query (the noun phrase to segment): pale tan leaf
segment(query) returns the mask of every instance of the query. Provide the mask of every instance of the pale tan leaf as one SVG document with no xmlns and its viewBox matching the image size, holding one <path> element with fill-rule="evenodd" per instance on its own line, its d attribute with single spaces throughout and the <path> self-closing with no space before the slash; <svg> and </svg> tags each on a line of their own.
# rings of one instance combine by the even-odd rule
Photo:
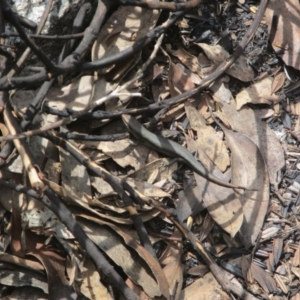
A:
<svg viewBox="0 0 300 300">
<path fill-rule="evenodd" d="M 285 165 L 284 154 L 282 147 L 275 134 L 269 127 L 266 123 L 261 120 L 260 112 L 251 109 L 246 107 L 237 112 L 234 102 L 230 104 L 222 103 L 222 111 L 225 113 L 218 116 L 226 121 L 223 123 L 229 122 L 232 129 L 236 131 L 244 134 L 252 140 L 258 147 L 267 165 L 270 179 L 270 183 L 277 184 L 281 181 L 281 176 L 279 172 Z"/>
<path fill-rule="evenodd" d="M 243 212 L 239 194 L 234 192 L 232 189 L 223 187 L 208 181 L 203 177 L 195 173 L 194 173 L 197 184 L 202 193 L 203 201 L 204 205 L 208 210 L 214 221 L 218 223 L 221 227 L 233 237 L 234 237 L 239 230 L 242 224 L 243 220 Z M 188 137 L 186 137 L 187 144 L 190 151 L 197 149 L 198 153 L 199 159 L 215 177 L 219 178 L 225 181 L 227 179 L 223 173 L 217 168 L 213 168 L 212 164 L 210 160 L 205 153 L 201 148 L 196 146 L 197 145 L 195 141 Z"/>
<path fill-rule="evenodd" d="M 194 186 L 194 183 L 189 182 L 188 180 L 184 180 L 184 184 L 183 182 L 184 189 L 178 193 L 178 201 L 176 207 L 176 214 L 178 219 L 183 222 L 184 221 L 190 216 L 193 215 L 197 215 L 197 214 L 205 209 L 205 207 L 202 200 L 202 193 L 198 186 Z"/>
<path fill-rule="evenodd" d="M 171 178 L 172 174 L 176 171 L 178 167 L 176 162 L 172 163 L 171 165 L 169 164 L 172 160 L 173 159 L 162 158 L 153 161 L 144 166 L 140 168 L 136 171 L 127 176 L 138 181 L 143 181 L 152 183 L 158 181 Z M 150 178 L 153 178 L 152 175 L 154 172 L 156 173 L 155 180 L 153 180 L 149 181 Z"/>
<path fill-rule="evenodd" d="M 0 261 L 4 263 L 6 263 L 4 262 L 12 264 L 25 268 L 27 268 L 33 271 L 43 274 L 44 268 L 40 263 L 29 259 L 25 259 L 20 257 L 5 253 L 1 253 L 0 256 Z"/>
<path fill-rule="evenodd" d="M 209 273 L 205 275 L 204 276 L 204 277 L 196 280 L 190 285 L 183 290 L 182 291 L 180 295 L 180 299 L 189 300 L 196 300 L 194 299 L 200 300 L 215 299 L 230 300 L 230 298 L 226 292 L 224 292 L 212 274 L 213 273 Z"/>
<path fill-rule="evenodd" d="M 224 102 L 228 103 L 231 101 L 232 97 L 232 95 L 229 89 L 226 87 L 225 86 L 221 79 L 218 79 L 214 81 L 214 82 L 210 88 L 210 89 L 213 93 L 213 97 L 216 102 Z"/>
<path fill-rule="evenodd" d="M 253 70 L 249 65 L 246 58 L 242 55 L 237 59 L 237 60 L 230 68 L 226 70 L 226 73 L 242 81 L 247 82 L 253 80 L 255 75 Z M 217 66 L 226 60 L 230 56 L 229 54 L 222 46 L 218 45 L 210 45 L 203 43 L 199 43 L 196 45 L 198 45 L 202 48 L 209 59 Z"/>
<path fill-rule="evenodd" d="M 282 58 L 286 65 L 291 66 L 298 70 L 300 69 L 299 58 L 300 44 L 298 43 L 299 35 L 299 27 L 298 23 L 292 20 L 298 20 L 300 17 L 300 8 L 298 0 L 280 1 L 273 0 L 269 2 L 268 7 L 266 13 L 269 32 L 270 33 L 269 38 L 272 46 L 275 52 L 281 52 L 280 57 Z"/>
<path fill-rule="evenodd" d="M 104 153 L 111 158 L 122 167 L 131 166 L 137 169 L 145 165 L 150 149 L 142 144 L 135 145 L 128 139 L 124 139 L 122 140 L 118 140 L 113 142 L 107 141 L 96 142 L 92 141 L 87 142 L 83 144 L 83 148 L 96 148 Z"/>
<path fill-rule="evenodd" d="M 99 60 L 108 55 L 114 55 L 131 46 L 146 35 L 155 25 L 159 17 L 160 13 L 158 10 L 150 10 L 134 6 L 119 6 L 119 8 L 111 15 L 102 28 L 92 48 L 92 61 Z M 123 61 L 129 67 L 135 62 L 135 58 L 134 56 Z M 115 66 L 113 65 L 106 69 L 104 72 L 110 71 Z M 122 72 L 126 72 L 126 68 Z M 118 77 L 122 76 L 120 73 Z"/>
<path fill-rule="evenodd" d="M 68 205 L 70 204 L 74 205 L 70 209 L 74 215 L 83 215 L 88 212 L 94 216 L 97 216 L 105 220 L 109 220 L 116 223 L 121 224 L 132 224 L 132 219 L 129 217 L 119 217 L 110 215 L 106 213 L 101 213 L 97 210 L 92 208 L 88 205 L 88 199 L 90 198 L 85 195 L 81 198 L 78 198 L 75 193 L 69 193 L 62 187 L 53 182 L 48 181 L 44 180 L 55 193 L 59 195 Z M 141 217 L 144 222 L 148 221 L 155 217 L 159 214 L 159 211 L 152 209 L 151 211 L 141 214 Z M 124 208 L 119 211 L 124 212 Z M 113 210 L 117 212 L 117 209 Z"/>
<path fill-rule="evenodd" d="M 195 85 L 191 78 L 191 76 L 185 71 L 184 67 L 174 63 L 170 60 L 169 67 L 168 78 L 168 82 L 171 95 L 173 97 L 195 87 Z"/>
<path fill-rule="evenodd" d="M 140 300 L 151 300 L 154 298 L 150 298 L 143 290 L 142 287 L 141 287 L 133 282 L 130 278 L 127 278 L 126 282 L 125 283 L 138 295 Z M 126 300 L 122 294 L 118 299 L 119 300 Z M 156 297 L 155 299 L 157 299 Z"/>
<path fill-rule="evenodd" d="M 27 286 L 36 287 L 41 289 L 45 292 L 43 293 L 48 293 L 48 287 L 47 280 L 45 276 L 40 274 L 33 271 L 26 270 L 26 272 L 19 271 L 17 270 L 3 269 L 1 272 L 0 283 L 4 285 L 18 287 Z"/>
<path fill-rule="evenodd" d="M 134 188 L 134 189 L 142 194 L 147 197 L 156 197 L 160 198 L 167 197 L 171 197 L 171 195 L 170 194 L 165 192 L 160 188 L 156 186 L 146 182 L 136 181 L 135 180 L 131 178 L 127 178 L 126 180 L 130 186 Z"/>
<path fill-rule="evenodd" d="M 83 269 L 81 273 L 81 277 L 82 281 L 80 286 L 80 290 L 82 294 L 91 300 L 103 299 L 104 300 L 112 300 L 112 298 L 109 292 L 106 287 L 102 284 L 100 276 L 98 271 L 95 267 L 94 263 L 88 258 L 84 261 Z"/>
<path fill-rule="evenodd" d="M 171 45 L 169 44 L 166 45 L 166 50 L 174 56 L 178 58 L 190 71 L 195 73 L 202 77 L 201 67 L 199 63 L 197 58 L 193 55 L 189 53 L 181 47 L 179 46 L 177 50 L 172 49 Z"/>
<path fill-rule="evenodd" d="M 120 266 L 123 270 L 135 284 L 142 286 L 147 295 L 152 298 L 163 295 L 168 299 L 168 284 L 162 271 L 158 263 L 144 248 L 140 246 L 129 236 L 123 232 L 121 233 L 121 229 L 111 224 L 109 225 L 113 230 L 107 227 L 80 218 L 80 223 L 83 227 L 88 235 L 116 264 Z M 124 244 L 124 240 L 132 248 L 131 250 Z M 122 238 L 118 235 L 116 233 L 122 234 Z M 132 252 L 133 248 L 138 252 Z M 156 282 L 154 275 L 158 277 Z M 137 259 L 138 257 L 144 259 Z"/>
<path fill-rule="evenodd" d="M 173 295 L 173 299 L 175 300 L 179 300 L 180 298 L 180 293 L 182 288 L 183 282 L 183 266 L 180 261 L 180 257 L 178 260 L 175 260 L 166 265 L 163 270 L 165 274 L 168 281 L 170 290 L 170 294 Z"/>
<path fill-rule="evenodd" d="M 62 185 L 66 190 L 68 192 L 76 194 L 80 199 L 84 194 L 91 195 L 91 187 L 90 182 L 89 175 L 86 169 L 83 165 L 79 164 L 77 160 L 68 152 L 61 148 L 60 149 L 60 156 L 62 172 L 61 174 L 62 178 Z"/>
<path fill-rule="evenodd" d="M 300 116 L 300 102 L 295 102 L 297 103 L 292 102 L 291 104 L 290 102 L 291 110 L 291 114 L 293 114 L 299 116 Z"/>
<path fill-rule="evenodd" d="M 93 97 L 91 101 L 92 103 L 96 101 L 98 101 L 105 96 L 106 96 L 112 92 L 116 87 L 116 86 L 117 85 L 110 82 L 108 82 L 105 78 L 101 77 L 94 81 L 94 92 Z"/>
<path fill-rule="evenodd" d="M 267 98 L 271 96 L 272 79 L 270 78 L 266 78 L 261 81 L 257 82 L 253 84 L 236 95 L 237 109 L 238 110 L 240 110 L 242 106 L 246 104 L 246 103 L 259 104 L 271 104 L 271 101 Z"/>
<path fill-rule="evenodd" d="M 211 126 L 207 126 L 205 120 L 191 104 L 185 103 L 185 110 L 190 123 L 191 128 L 197 131 L 198 138 L 197 141 L 198 147 L 201 147 L 207 155 L 216 165 L 221 171 L 225 171 L 230 163 L 229 155 L 225 144 L 219 137 L 216 132 Z"/>
<path fill-rule="evenodd" d="M 274 278 L 279 288 L 281 289 L 284 294 L 288 294 L 289 290 L 288 286 L 287 286 L 282 277 L 283 276 L 281 276 L 278 274 L 274 274 Z"/>
<path fill-rule="evenodd" d="M 285 73 L 283 72 L 279 72 L 281 73 L 276 74 L 274 78 L 272 83 L 271 94 L 275 93 L 280 89 L 281 89 L 285 81 Z"/>
<path fill-rule="evenodd" d="M 202 277 L 209 272 L 209 268 L 208 266 L 203 264 L 199 264 L 199 265 L 193 267 L 188 270 L 187 273 L 188 274 L 193 276 Z"/>
<path fill-rule="evenodd" d="M 300 277 L 300 268 L 298 267 L 292 267 L 291 270 L 299 279 Z"/>
<path fill-rule="evenodd" d="M 227 144 L 231 150 L 232 154 L 232 182 L 235 184 L 246 187 L 248 189 L 252 189 L 256 191 L 245 190 L 244 192 L 240 191 L 240 198 L 243 208 L 244 219 L 243 224 L 240 230 L 240 238 L 247 249 L 256 242 L 257 237 L 261 230 L 268 207 L 269 203 L 269 179 L 267 167 L 261 154 L 257 146 L 247 137 L 241 133 L 231 131 L 222 126 L 223 131 L 225 132 Z"/>
<path fill-rule="evenodd" d="M 255 280 L 257 281 L 264 290 L 265 292 L 270 293 L 276 293 L 277 289 L 276 283 L 272 276 L 268 273 L 266 272 L 258 266 L 256 264 L 252 263 L 251 266 L 251 271 Z"/>
<path fill-rule="evenodd" d="M 61 87 L 54 87 L 50 88 L 46 98 L 48 106 L 57 110 L 62 110 L 68 108 L 78 112 L 83 110 L 87 108 L 91 104 L 91 100 L 93 96 L 93 92 L 94 80 L 93 76 L 86 75 L 72 81 L 69 85 Z M 52 115 L 43 115 L 44 124 L 53 123 L 51 122 L 58 121 L 59 117 Z"/>
<path fill-rule="evenodd" d="M 293 267 L 299 267 L 300 263 L 300 247 L 298 244 L 297 249 L 294 255 L 292 262 Z"/>
<path fill-rule="evenodd" d="M 162 265 L 166 265 L 174 261 L 176 261 L 181 257 L 182 253 L 182 243 L 180 242 L 173 241 L 169 241 L 167 245 L 167 247 L 162 255 L 159 260 Z"/>
<path fill-rule="evenodd" d="M 104 198 L 109 198 L 112 200 L 116 198 L 117 194 L 113 189 L 106 181 L 99 177 L 95 177 L 91 176 L 90 178 L 91 184 L 96 190 L 98 194 L 97 196 L 99 200 L 102 200 Z M 92 196 L 84 195 L 84 197 L 90 204 L 93 202 L 93 198 Z"/>
</svg>

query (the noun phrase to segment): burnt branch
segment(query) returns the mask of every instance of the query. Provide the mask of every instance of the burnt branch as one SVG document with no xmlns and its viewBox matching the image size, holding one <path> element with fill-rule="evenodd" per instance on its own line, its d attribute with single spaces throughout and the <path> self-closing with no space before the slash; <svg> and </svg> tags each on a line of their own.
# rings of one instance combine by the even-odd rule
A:
<svg viewBox="0 0 300 300">
<path fill-rule="evenodd" d="M 183 3 L 177 2 L 176 1 L 172 2 L 165 2 L 154 0 L 119 0 L 120 4 L 121 4 L 125 6 L 138 6 L 150 9 L 164 9 L 164 10 L 173 12 L 180 11 L 187 11 L 196 7 L 201 3 L 204 1 L 202 0 L 190 0 Z"/>
<path fill-rule="evenodd" d="M 114 268 L 106 259 L 96 246 L 87 235 L 78 222 L 74 218 L 69 210 L 50 189 L 46 187 L 42 196 L 34 190 L 19 184 L 17 185 L 13 183 L 0 179 L 0 186 L 11 189 L 17 192 L 25 194 L 39 201 L 47 207 L 55 214 L 74 236 L 81 246 L 91 258 L 96 266 L 99 273 L 105 275 L 111 285 L 123 295 L 127 299 L 140 299 L 126 284 L 121 276 L 116 272 Z"/>
</svg>

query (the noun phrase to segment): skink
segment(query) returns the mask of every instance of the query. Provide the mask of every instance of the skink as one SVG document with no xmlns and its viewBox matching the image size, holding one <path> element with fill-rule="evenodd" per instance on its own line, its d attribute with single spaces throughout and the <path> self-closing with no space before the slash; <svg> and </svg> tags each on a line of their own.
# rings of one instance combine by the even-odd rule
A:
<svg viewBox="0 0 300 300">
<path fill-rule="evenodd" d="M 214 183 L 224 187 L 231 188 L 245 189 L 244 187 L 238 186 L 221 180 L 209 173 L 207 169 L 198 161 L 194 157 L 188 150 L 177 143 L 167 139 L 154 134 L 148 130 L 139 122 L 135 118 L 130 115 L 123 114 L 122 117 L 124 123 L 128 129 L 138 140 L 142 140 L 146 145 L 161 153 L 165 154 L 169 156 L 182 159 L 185 163 L 188 166 L 201 176 Z"/>
</svg>

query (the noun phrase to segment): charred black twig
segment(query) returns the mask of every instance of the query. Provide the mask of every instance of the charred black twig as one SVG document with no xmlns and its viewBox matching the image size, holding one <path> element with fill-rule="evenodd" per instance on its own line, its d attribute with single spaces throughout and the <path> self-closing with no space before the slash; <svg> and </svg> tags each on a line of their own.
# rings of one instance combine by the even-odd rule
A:
<svg viewBox="0 0 300 300">
<path fill-rule="evenodd" d="M 83 37 L 84 35 L 84 33 L 82 32 L 80 33 L 75 34 L 59 35 L 46 35 L 32 34 L 28 34 L 28 37 L 35 39 L 51 40 L 55 41 L 56 40 L 64 40 L 75 39 L 79 39 Z M 0 37 L 4 38 L 15 37 L 19 37 L 19 34 L 14 32 L 7 33 L 5 32 L 2 34 L 0 34 Z"/>
<path fill-rule="evenodd" d="M 23 131 L 28 128 L 36 114 L 41 110 L 41 104 L 48 92 L 48 91 L 55 81 L 53 77 L 51 80 L 44 82 L 36 95 L 30 104 L 25 112 L 22 120 L 20 126 Z M 83 19 L 86 14 L 90 9 L 90 4 L 88 3 L 82 6 L 74 20 L 73 25 L 72 31 L 75 32 L 82 30 Z M 4 164 L 6 160 L 12 152 L 14 148 L 13 143 L 9 142 L 5 144 L 0 153 L 1 160 L 0 161 L 0 166 Z M 40 32 L 46 20 L 51 7 L 51 2 L 49 1 L 48 5 L 43 15 L 41 22 L 37 31 Z M 73 47 L 72 43 L 65 48 L 64 46 L 59 58 L 60 63 L 70 52 Z M 22 60 L 19 61 L 19 66 L 22 64 L 27 56 L 25 55 Z M 26 54 L 29 54 L 29 51 L 25 51 Z"/>
<path fill-rule="evenodd" d="M 187 11 L 194 8 L 202 2 L 204 1 L 202 0 L 190 0 L 186 2 L 181 3 L 175 2 L 177 1 L 171 2 L 163 2 L 156 0 L 119 0 L 120 4 L 121 4 L 125 6 L 138 6 L 150 9 L 163 9 L 165 10 L 174 12 L 183 10 Z"/>
<path fill-rule="evenodd" d="M 30 76 L 22 77 L 17 77 L 5 76 L 0 79 L 0 90 L 9 90 L 13 88 L 19 87 L 23 87 L 38 84 L 62 74 L 73 71 L 78 69 L 81 60 L 97 37 L 99 31 L 101 27 L 109 7 L 112 4 L 111 1 L 105 0 L 98 0 L 98 5 L 93 18 L 91 22 L 90 26 L 85 29 L 84 36 L 80 43 L 72 54 L 65 58 L 63 62 L 56 67 L 60 69 L 58 71 L 56 68 L 56 74 L 48 73 L 44 70 L 36 74 Z"/>
<path fill-rule="evenodd" d="M 135 53 L 143 48 L 162 34 L 166 32 L 167 29 L 174 24 L 180 18 L 186 13 L 184 12 L 178 12 L 171 15 L 166 22 L 159 26 L 153 29 L 143 38 L 142 38 L 133 45 L 118 53 L 114 55 L 109 56 L 97 61 L 85 63 L 81 66 L 81 71 L 92 71 L 109 66 L 116 63 L 120 62 L 129 57 Z"/>
<path fill-rule="evenodd" d="M 95 135 L 79 134 L 75 134 L 68 132 L 60 132 L 56 134 L 59 137 L 68 140 L 72 140 L 91 141 L 114 141 L 124 139 L 128 137 L 129 137 L 129 134 L 128 133 L 124 133 L 107 135 Z"/>
<path fill-rule="evenodd" d="M 96 246 L 87 235 L 78 222 L 74 218 L 69 210 L 47 186 L 44 191 L 44 195 L 40 195 L 34 190 L 19 184 L 19 185 L 0 179 L 0 186 L 8 188 L 27 195 L 36 199 L 42 203 L 52 211 L 70 231 L 76 239 L 80 244 L 82 248 L 86 251 L 93 261 L 96 266 L 99 273 L 104 275 L 110 279 L 110 283 L 127 299 L 133 299 L 138 300 L 139 298 L 126 284 L 121 276 L 116 272 Z"/>
<path fill-rule="evenodd" d="M 16 18 L 20 24 L 27 28 L 32 30 L 36 30 L 37 28 L 37 24 L 34 22 L 18 14 L 14 13 Z"/>
<path fill-rule="evenodd" d="M 80 8 L 73 22 L 72 30 L 72 34 L 76 34 L 82 31 L 83 29 L 84 18 L 85 18 L 87 14 L 91 9 L 91 4 L 89 3 L 84 3 Z M 63 48 L 59 57 L 59 62 L 63 61 L 63 59 L 72 52 L 74 45 L 75 41 L 74 39 L 66 42 Z"/>
<path fill-rule="evenodd" d="M 12 68 L 8 73 L 3 79 L 4 81 L 9 79 L 15 75 L 19 70 L 24 62 L 27 58 L 31 51 L 31 50 L 28 46 L 21 56 Z M 50 0 L 49 2 L 48 0 L 47 6 L 46 6 L 40 21 L 38 27 L 36 31 L 36 34 L 39 34 L 42 30 L 45 24 L 51 8 L 52 6 L 52 0 Z"/>
<path fill-rule="evenodd" d="M 104 58 L 98 61 L 88 63 L 80 64 L 81 59 L 89 47 L 90 43 L 94 41 L 97 35 L 94 33 L 99 31 L 98 24 L 97 25 L 97 30 L 93 30 L 95 25 L 94 18 L 90 27 L 85 30 L 84 37 L 80 44 L 74 52 L 74 53 L 69 56 L 58 66 L 60 70 L 53 74 L 49 74 L 44 70 L 37 74 L 31 75 L 31 76 L 11 78 L 10 82 L 7 82 L 5 78 L 0 80 L 0 90 L 8 90 L 14 88 L 25 87 L 30 85 L 37 84 L 50 79 L 50 76 L 56 76 L 79 69 L 82 71 L 92 71 L 109 66 L 124 60 L 132 55 L 146 46 L 162 34 L 181 17 L 186 13 L 182 11 L 174 14 L 163 24 L 153 29 L 143 38 L 138 41 L 132 46 L 116 54 Z M 99 20 L 95 18 L 102 23 L 103 19 Z"/>
<path fill-rule="evenodd" d="M 37 56 L 43 63 L 48 71 L 53 71 L 51 72 L 57 71 L 57 69 L 54 63 L 49 59 L 47 55 L 36 46 L 27 35 L 26 33 L 19 22 L 18 19 L 11 9 L 10 6 L 6 0 L 1 0 L 6 19 L 15 27 L 18 32 L 20 36 L 27 45 Z"/>
</svg>

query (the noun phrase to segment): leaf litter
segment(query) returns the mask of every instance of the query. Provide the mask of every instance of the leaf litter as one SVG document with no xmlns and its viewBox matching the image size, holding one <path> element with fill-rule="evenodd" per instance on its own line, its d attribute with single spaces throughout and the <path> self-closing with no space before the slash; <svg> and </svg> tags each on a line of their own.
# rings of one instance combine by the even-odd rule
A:
<svg viewBox="0 0 300 300">
<path fill-rule="evenodd" d="M 99 0 L 103 16 L 103 26 L 93 32 L 94 38 L 89 47 L 77 57 L 81 61 L 77 69 L 66 61 L 67 69 L 62 73 L 59 68 L 48 78 L 57 77 L 44 91 L 40 81 L 31 82 L 28 75 L 24 89 L 17 76 L 0 81 L 2 122 L 0 196 L 1 210 L 1 296 L 20 299 L 30 290 L 31 297 L 54 299 L 78 299 L 83 296 L 89 299 L 232 299 L 232 295 L 241 299 L 296 299 L 300 287 L 298 223 L 299 186 L 299 64 L 296 60 L 299 2 L 270 1 L 264 18 L 262 12 L 267 1 L 218 1 L 214 3 L 186 2 L 174 6 L 172 2 L 142 1 L 141 7 L 124 0 L 118 7 L 109 7 L 108 15 Z M 188 165 L 182 160 L 174 161 L 164 142 L 154 148 L 147 139 L 128 131 L 120 119 L 121 114 L 131 114 L 153 133 L 176 142 L 194 153 L 195 160 Z M 214 184 L 193 171 L 199 160 L 212 175 L 247 189 L 231 189 Z M 45 128 L 40 137 L 32 136 L 27 139 L 3 140 L 24 130 L 28 122 L 33 125 L 28 129 Z M 174 22 L 169 12 L 180 6 L 195 5 L 192 10 L 174 14 Z M 47 70 L 51 68 L 41 54 L 35 48 L 35 53 Z M 90 24 L 83 36 L 87 38 L 95 23 Z M 228 69 L 222 69 L 233 57 L 235 61 Z M 11 36 L 5 32 L 2 43 L 7 43 Z M 243 36 L 250 37 L 248 45 L 243 44 Z M 243 53 L 232 51 L 243 47 Z M 24 43 L 34 49 L 29 40 Z M 35 107 L 38 113 L 28 113 Z M 209 82 L 203 90 L 202 82 Z M 23 49 L 16 44 L 16 51 Z M 9 95 L 2 90 L 11 90 Z"/>
</svg>

